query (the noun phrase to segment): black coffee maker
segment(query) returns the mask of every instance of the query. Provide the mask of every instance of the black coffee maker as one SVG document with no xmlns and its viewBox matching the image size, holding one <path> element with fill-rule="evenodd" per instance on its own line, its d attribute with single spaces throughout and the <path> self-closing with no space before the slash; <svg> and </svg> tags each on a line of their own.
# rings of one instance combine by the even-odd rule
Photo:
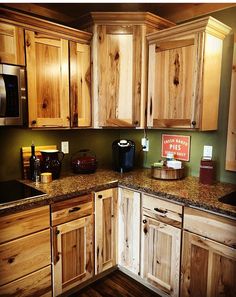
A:
<svg viewBox="0 0 236 297">
<path fill-rule="evenodd" d="M 134 165 L 135 151 L 135 143 L 131 140 L 126 140 L 122 139 L 124 140 L 118 140 L 114 141 L 112 145 L 113 165 L 113 170 L 121 172 L 127 172 L 133 169 Z"/>
</svg>

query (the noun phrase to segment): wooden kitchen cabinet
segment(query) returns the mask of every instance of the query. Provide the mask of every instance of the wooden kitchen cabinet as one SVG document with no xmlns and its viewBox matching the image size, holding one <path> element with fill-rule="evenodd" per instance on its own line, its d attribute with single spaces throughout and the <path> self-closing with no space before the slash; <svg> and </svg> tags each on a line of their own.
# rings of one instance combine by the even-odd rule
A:
<svg viewBox="0 0 236 297">
<path fill-rule="evenodd" d="M 116 265 L 117 263 L 117 207 L 117 188 L 110 189 L 98 192 L 95 193 L 95 274 L 98 274 Z"/>
<path fill-rule="evenodd" d="M 236 251 L 235 247 L 236 241 L 236 221 L 234 220 L 186 207 L 184 217 L 183 248 L 182 253 L 181 276 L 181 297 L 207 296 L 208 297 L 223 296 L 232 297 L 236 295 L 236 285 L 235 281 L 236 269 Z"/>
<path fill-rule="evenodd" d="M 225 169 L 227 170 L 236 171 L 236 119 L 235 115 L 236 105 L 236 32 L 234 35 L 234 44 L 233 61 L 232 70 L 231 83 L 230 100 L 229 111 L 228 126 L 227 139 L 226 158 L 226 162 Z"/>
<path fill-rule="evenodd" d="M 24 42 L 24 32 L 22 27 L 16 26 L 11 24 L 3 23 L 5 22 L 0 22 L 0 63 L 2 63 L 18 65 L 24 66 L 25 64 Z"/>
<path fill-rule="evenodd" d="M 55 203 L 51 207 L 51 216 L 53 228 L 53 295 L 57 296 L 80 284 L 94 275 L 94 231 L 94 226 L 93 203 L 92 194 L 78 197 L 69 200 Z"/>
<path fill-rule="evenodd" d="M 29 118 L 29 127 L 69 127 L 70 123 L 69 110 L 69 72 L 68 49 L 68 40 L 51 35 L 34 31 L 26 30 L 25 34 L 26 44 L 27 79 Z"/>
<path fill-rule="evenodd" d="M 18 296 L 20 290 L 22 296 L 51 296 L 52 292 L 51 281 L 51 252 L 50 225 L 49 206 L 44 206 L 42 207 L 36 208 L 15 213 L 3 216 L 0 219 L 0 296 Z"/>
<path fill-rule="evenodd" d="M 150 13 L 114 13 L 94 12 L 89 15 L 89 20 L 85 19 L 80 21 L 86 24 L 83 28 L 88 27 L 93 33 L 93 80 L 94 84 L 93 88 L 94 108 L 93 112 L 94 118 L 94 127 L 144 127 L 145 123 L 145 114 L 147 79 L 147 49 L 145 35 L 147 33 L 162 29 L 174 24 Z"/>
<path fill-rule="evenodd" d="M 70 41 L 70 97 L 71 127 L 87 127 L 91 126 L 91 74 L 90 49 L 90 45 L 86 44 L 82 44 Z"/>
<path fill-rule="evenodd" d="M 167 294 L 170 296 L 179 296 L 179 284 L 180 266 L 181 244 L 182 207 L 183 206 L 161 200 L 155 197 L 148 196 L 143 194 L 142 222 L 141 245 L 141 277 L 154 287 Z"/>
<path fill-rule="evenodd" d="M 221 76 L 221 66 L 223 42 L 224 37 L 230 32 L 231 28 L 211 17 L 204 18 L 183 24 L 151 34 L 147 36 L 149 47 L 148 92 L 147 119 L 147 126 L 152 128 L 180 128 L 197 129 L 202 131 L 211 130 L 217 130 L 218 118 L 219 96 Z"/>
<path fill-rule="evenodd" d="M 127 189 L 119 188 L 118 203 L 118 264 L 122 267 L 138 275 L 140 274 L 140 193 Z"/>
</svg>

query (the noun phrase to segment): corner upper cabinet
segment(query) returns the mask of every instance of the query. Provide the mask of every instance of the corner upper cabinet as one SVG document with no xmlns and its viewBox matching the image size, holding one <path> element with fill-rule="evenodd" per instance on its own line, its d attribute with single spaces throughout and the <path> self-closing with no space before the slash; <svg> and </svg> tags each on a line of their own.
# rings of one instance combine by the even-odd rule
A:
<svg viewBox="0 0 236 297">
<path fill-rule="evenodd" d="M 94 120 L 93 127 L 144 127 L 145 123 L 145 114 L 147 82 L 147 45 L 145 37 L 147 33 L 159 30 L 170 26 L 174 24 L 150 13 L 105 13 L 98 12 L 91 13 L 88 27 L 93 33 L 93 79 L 94 85 L 93 89 L 94 107 Z"/>
<path fill-rule="evenodd" d="M 48 34 L 26 30 L 26 50 L 27 72 L 28 99 L 29 117 L 29 127 L 69 127 L 70 123 L 69 112 L 69 72 L 68 49 L 68 40 Z"/>
<path fill-rule="evenodd" d="M 25 64 L 24 42 L 24 35 L 23 28 L 11 24 L 3 23 L 5 22 L 0 22 L 0 63 L 12 64 L 16 65 L 20 65 L 24 66 Z"/>
<path fill-rule="evenodd" d="M 147 36 L 149 44 L 148 95 L 147 118 L 147 126 L 155 128 L 178 128 L 197 129 L 202 131 L 213 130 L 217 130 L 219 98 L 221 71 L 221 65 L 223 42 L 224 37 L 230 32 L 231 28 L 211 17 L 206 17 L 201 19 L 157 32 Z"/>
</svg>

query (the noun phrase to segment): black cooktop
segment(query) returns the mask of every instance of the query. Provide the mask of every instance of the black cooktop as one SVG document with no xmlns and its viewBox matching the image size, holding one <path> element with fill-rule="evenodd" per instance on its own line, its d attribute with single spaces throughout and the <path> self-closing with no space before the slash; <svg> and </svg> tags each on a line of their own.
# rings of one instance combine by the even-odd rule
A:
<svg viewBox="0 0 236 297">
<path fill-rule="evenodd" d="M 45 195 L 45 193 L 22 183 L 16 180 L 9 180 L 11 181 L 6 181 L 0 182 L 0 205 L 6 203 L 15 201 L 28 198 L 32 198 L 40 196 Z"/>
</svg>

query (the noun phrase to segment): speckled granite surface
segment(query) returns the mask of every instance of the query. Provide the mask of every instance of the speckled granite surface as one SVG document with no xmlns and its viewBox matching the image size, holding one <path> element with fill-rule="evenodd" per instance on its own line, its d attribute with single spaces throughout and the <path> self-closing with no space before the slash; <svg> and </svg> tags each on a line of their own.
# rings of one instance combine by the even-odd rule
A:
<svg viewBox="0 0 236 297">
<path fill-rule="evenodd" d="M 151 170 L 149 169 L 136 170 L 128 173 L 120 174 L 113 171 L 103 169 L 105 170 L 97 170 L 95 174 L 81 175 L 76 175 L 70 174 L 70 176 L 63 177 L 48 184 L 36 184 L 32 182 L 26 181 L 26 183 L 39 189 L 48 194 L 43 197 L 22 200 L 14 202 L 11 202 L 0 205 L 0 214 L 8 213 L 38 205 L 43 205 L 66 199 L 91 192 L 92 191 L 98 191 L 109 188 L 114 187 L 118 185 L 158 196 L 168 200 L 175 201 L 184 205 L 199 207 L 208 210 L 221 214 L 230 216 L 236 218 L 236 206 L 233 206 L 219 202 L 217 199 L 231 192 L 236 191 L 236 185 L 224 183 L 217 183 L 213 185 L 204 185 L 199 183 L 198 178 L 194 177 L 187 177 L 181 180 L 172 181 L 162 180 L 156 180 L 151 177 Z"/>
</svg>

